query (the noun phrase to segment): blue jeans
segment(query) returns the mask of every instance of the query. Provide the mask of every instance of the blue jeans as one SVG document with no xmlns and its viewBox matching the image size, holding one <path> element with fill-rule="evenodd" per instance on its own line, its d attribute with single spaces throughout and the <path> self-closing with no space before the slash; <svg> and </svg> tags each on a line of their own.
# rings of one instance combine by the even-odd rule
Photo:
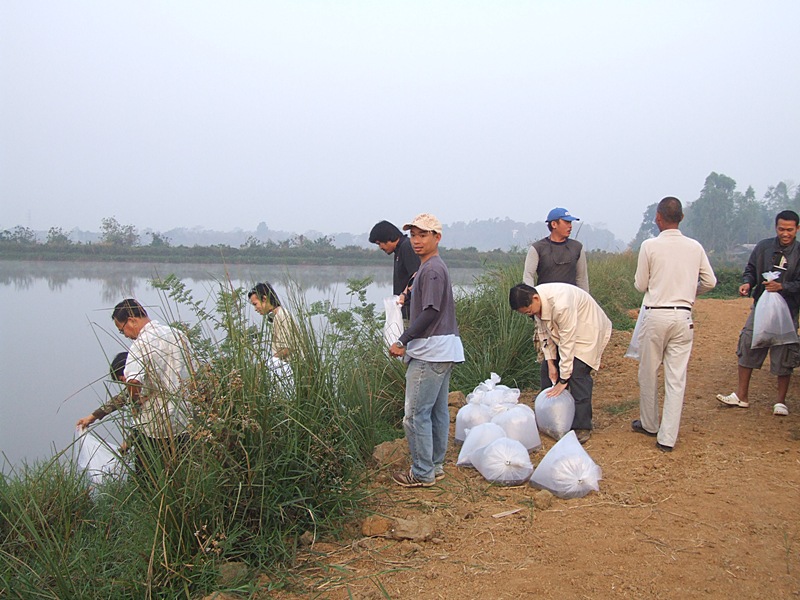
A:
<svg viewBox="0 0 800 600">
<path fill-rule="evenodd" d="M 454 363 L 450 362 L 429 362 L 412 358 L 408 364 L 406 374 L 405 410 L 403 422 L 412 461 L 411 474 L 420 481 L 431 482 L 435 480 L 435 467 L 443 464 L 448 444 L 449 424 L 448 398 L 450 377 Z"/>
</svg>

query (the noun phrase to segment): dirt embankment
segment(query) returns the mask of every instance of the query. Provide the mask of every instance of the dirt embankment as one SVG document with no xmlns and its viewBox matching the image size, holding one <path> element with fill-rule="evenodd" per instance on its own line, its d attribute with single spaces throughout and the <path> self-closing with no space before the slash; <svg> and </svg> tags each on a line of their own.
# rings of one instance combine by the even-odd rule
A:
<svg viewBox="0 0 800 600">
<path fill-rule="evenodd" d="M 653 439 L 630 432 L 630 421 L 638 416 L 637 362 L 623 358 L 631 333 L 615 332 L 604 356 L 603 367 L 597 374 L 594 394 L 595 432 L 585 448 L 603 470 L 600 492 L 576 500 L 544 499 L 532 487 L 504 488 L 489 485 L 475 470 L 456 468 L 457 448 L 451 446 L 446 477 L 433 488 L 409 490 L 392 485 L 387 468 L 376 472 L 371 509 L 375 514 L 367 524 L 366 535 L 342 542 L 317 541 L 301 560 L 321 577 L 301 597 L 427 599 L 614 598 L 800 598 L 800 382 L 793 380 L 787 401 L 792 414 L 782 418 L 771 415 L 776 380 L 764 371 L 753 374 L 750 409 L 727 408 L 715 401 L 715 394 L 736 389 L 735 343 L 749 308 L 749 301 L 743 300 L 700 300 L 695 311 L 696 334 L 679 440 L 672 454 L 658 452 Z M 531 455 L 535 466 L 554 442 L 543 436 L 544 449 Z M 410 539 L 398 540 L 390 528 L 411 527 Z M 523 402 L 532 403 L 532 394 L 523 394 Z"/>
</svg>

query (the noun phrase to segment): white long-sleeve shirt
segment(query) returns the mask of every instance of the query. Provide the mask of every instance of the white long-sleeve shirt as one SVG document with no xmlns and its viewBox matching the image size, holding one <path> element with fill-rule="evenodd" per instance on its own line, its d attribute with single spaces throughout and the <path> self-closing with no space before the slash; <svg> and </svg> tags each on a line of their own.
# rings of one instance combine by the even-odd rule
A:
<svg viewBox="0 0 800 600">
<path fill-rule="evenodd" d="M 655 238 L 644 241 L 640 249 L 634 283 L 637 290 L 645 293 L 644 305 L 648 307 L 668 307 L 679 306 L 691 308 L 697 296 L 714 288 L 717 280 L 702 245 L 695 240 L 685 236 L 677 229 L 666 229 Z"/>
</svg>

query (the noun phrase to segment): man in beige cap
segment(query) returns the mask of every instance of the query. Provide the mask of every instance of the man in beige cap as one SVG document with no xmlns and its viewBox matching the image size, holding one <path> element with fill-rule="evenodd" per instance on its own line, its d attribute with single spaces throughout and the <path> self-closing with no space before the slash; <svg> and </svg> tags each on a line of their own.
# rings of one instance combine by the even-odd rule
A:
<svg viewBox="0 0 800 600">
<path fill-rule="evenodd" d="M 445 475 L 443 465 L 448 444 L 449 414 L 447 403 L 450 376 L 454 364 L 464 362 L 464 354 L 455 315 L 455 305 L 448 270 L 439 255 L 438 247 L 442 234 L 442 225 L 434 215 L 423 213 L 415 217 L 413 221 L 404 225 L 402 230 L 410 230 L 411 245 L 421 262 L 411 293 L 410 324 L 396 343 L 389 348 L 390 356 L 404 357 L 407 367 L 404 417 L 403 421 L 412 461 L 411 469 L 393 474 L 394 482 L 404 487 L 429 487 Z"/>
</svg>

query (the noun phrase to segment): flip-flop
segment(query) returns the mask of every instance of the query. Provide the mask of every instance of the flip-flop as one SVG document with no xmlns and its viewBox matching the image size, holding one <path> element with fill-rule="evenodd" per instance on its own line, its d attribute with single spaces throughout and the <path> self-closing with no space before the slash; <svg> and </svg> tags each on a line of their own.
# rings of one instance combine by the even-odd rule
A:
<svg viewBox="0 0 800 600">
<path fill-rule="evenodd" d="M 789 413 L 788 408 L 785 404 L 781 403 L 776 403 L 773 408 L 773 415 L 778 416 L 788 416 Z"/>
</svg>

